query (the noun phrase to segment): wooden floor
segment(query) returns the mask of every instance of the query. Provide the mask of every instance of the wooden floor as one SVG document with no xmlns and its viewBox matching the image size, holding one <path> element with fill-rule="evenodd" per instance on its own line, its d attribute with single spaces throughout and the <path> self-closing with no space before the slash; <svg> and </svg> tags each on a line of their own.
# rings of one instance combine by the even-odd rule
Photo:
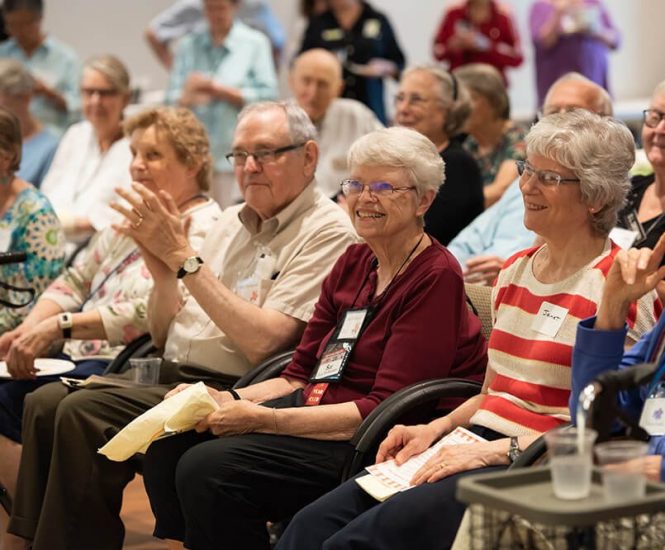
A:
<svg viewBox="0 0 665 550">
<path fill-rule="evenodd" d="M 138 475 L 127 487 L 124 494 L 121 516 L 125 525 L 126 530 L 125 543 L 123 548 L 126 550 L 166 550 L 166 544 L 162 541 L 153 537 L 152 533 L 154 525 L 154 520 L 144 488 L 142 478 Z"/>
</svg>

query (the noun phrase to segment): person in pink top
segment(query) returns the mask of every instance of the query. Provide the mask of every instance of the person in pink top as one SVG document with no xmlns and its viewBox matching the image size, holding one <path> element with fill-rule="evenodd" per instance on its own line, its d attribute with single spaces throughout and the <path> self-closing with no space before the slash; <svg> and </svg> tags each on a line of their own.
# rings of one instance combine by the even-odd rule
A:
<svg viewBox="0 0 665 550">
<path fill-rule="evenodd" d="M 488 441 L 456 446 L 444 446 L 418 470 L 412 481 L 416 486 L 379 504 L 352 479 L 300 511 L 291 522 L 277 546 L 277 550 L 362 548 L 438 550 L 451 547 L 466 506 L 454 498 L 459 478 L 481 470 L 504 469 L 542 432 L 569 421 L 568 398 L 570 393 L 572 350 L 578 322 L 596 311 L 604 281 L 618 248 L 608 238 L 629 187 L 628 172 L 634 160 L 634 144 L 630 132 L 619 122 L 580 110 L 574 112 L 550 115 L 535 125 L 526 138 L 527 160 L 519 163 L 520 185 L 525 205 L 524 225 L 539 235 L 545 244 L 512 256 L 500 273 L 492 295 L 494 327 L 489 341 L 488 366 L 482 391 L 448 414 L 427 424 L 394 427 L 378 449 L 377 463 L 394 458 L 399 464 L 424 450 L 458 426 L 465 426 Z M 629 309 L 627 321 L 631 329 L 627 337 L 634 341 L 654 324 L 658 300 L 651 292 Z"/>
</svg>

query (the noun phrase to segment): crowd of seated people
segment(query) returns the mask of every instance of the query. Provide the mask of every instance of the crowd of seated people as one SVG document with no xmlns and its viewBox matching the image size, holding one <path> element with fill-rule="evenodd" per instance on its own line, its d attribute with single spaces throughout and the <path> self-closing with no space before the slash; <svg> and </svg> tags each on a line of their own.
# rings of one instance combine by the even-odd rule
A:
<svg viewBox="0 0 665 550">
<path fill-rule="evenodd" d="M 601 84 L 565 70 L 548 89 L 537 122 L 529 128 L 511 121 L 505 68 L 521 64 L 523 56 L 509 13 L 495 0 L 469 0 L 447 11 L 434 50 L 449 65 L 408 65 L 390 20 L 364 0 L 331 0 L 315 3 L 288 69 L 289 100 L 278 100 L 277 73 L 284 40 L 261 14 L 267 4 L 257 0 L 181 0 L 150 24 L 145 38 L 171 72 L 164 107 L 138 108 L 125 119 L 132 83 L 125 63 L 111 54 L 94 55 L 80 69 L 73 51 L 42 31 L 42 0 L 5 0 L 2 8 L 10 37 L 0 48 L 0 251 L 27 252 L 25 262 L 0 267 L 0 300 L 19 302 L 21 307 L 0 309 L 0 356 L 7 374 L 0 381 L 0 491 L 11 498 L 11 514 L 0 511 L 0 549 L 122 549 L 125 532 L 120 516 L 124 488 L 136 474 L 133 461 L 113 461 L 96 451 L 130 422 L 201 381 L 217 407 L 190 431 L 153 443 L 144 455 L 143 474 L 158 537 L 171 547 L 269 549 L 269 524 L 291 519 L 277 548 L 446 548 L 452 546 L 466 507 L 454 497 L 458 479 L 477 472 L 505 469 L 536 437 L 571 420 L 577 393 L 599 374 L 651 359 L 661 339 L 665 268 L 664 208 L 665 82 L 657 85 L 645 110 L 641 138 L 653 174 L 628 177 L 635 158 L 635 138 L 612 116 L 611 98 Z M 483 383 L 474 398 L 445 400 L 422 424 L 394 426 L 381 443 L 375 461 L 406 461 L 461 425 L 487 441 L 443 448 L 415 474 L 414 488 L 379 502 L 342 474 L 354 451 L 350 441 L 361 423 L 394 394 L 415 383 L 448 377 Z M 162 361 L 157 385 L 138 385 L 127 372 L 104 378 L 109 363 L 137 336 L 148 334 Z M 554 13 L 539 32 L 537 48 L 588 37 L 589 29 L 561 32 L 579 3 L 608 19 L 600 1 L 536 1 L 533 14 Z M 492 331 L 487 343 L 466 296 L 465 284 L 491 285 Z M 286 369 L 274 378 L 235 390 L 233 384 L 264 360 L 292 349 Z M 72 362 L 71 378 L 98 377 L 87 389 L 73 389 L 39 369 L 46 357 Z M 647 466 L 651 479 L 662 479 L 663 438 L 653 438 Z M 636 416 L 650 395 L 645 391 L 620 396 L 620 403 Z M 393 111 L 384 108 L 385 78 L 395 79 Z M 595 39 L 616 46 L 619 34 L 610 28 Z M 90 239 L 66 265 L 65 249 Z M 30 289 L 26 303 L 16 288 Z"/>
</svg>

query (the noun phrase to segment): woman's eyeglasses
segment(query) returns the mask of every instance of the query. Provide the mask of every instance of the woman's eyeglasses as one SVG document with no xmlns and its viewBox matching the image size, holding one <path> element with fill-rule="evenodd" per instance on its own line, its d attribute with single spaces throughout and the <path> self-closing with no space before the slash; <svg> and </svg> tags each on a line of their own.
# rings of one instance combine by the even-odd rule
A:
<svg viewBox="0 0 665 550">
<path fill-rule="evenodd" d="M 396 187 L 389 183 L 380 181 L 364 184 L 356 180 L 350 179 L 345 179 L 341 184 L 342 193 L 346 196 L 361 194 L 366 187 L 370 195 L 379 196 L 387 196 L 396 191 L 402 191 L 415 189 L 415 186 L 408 186 Z"/>
<path fill-rule="evenodd" d="M 580 182 L 580 179 L 576 178 L 566 178 L 554 172 L 545 170 L 537 170 L 526 161 L 516 161 L 517 170 L 520 177 L 525 175 L 530 178 L 536 175 L 538 182 L 545 186 L 557 186 L 562 183 L 573 182 Z"/>
</svg>

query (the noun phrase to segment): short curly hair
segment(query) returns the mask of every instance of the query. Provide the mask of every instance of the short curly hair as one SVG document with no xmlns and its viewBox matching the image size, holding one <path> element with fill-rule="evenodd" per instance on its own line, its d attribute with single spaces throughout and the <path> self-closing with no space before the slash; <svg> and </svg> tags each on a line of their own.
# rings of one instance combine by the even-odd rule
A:
<svg viewBox="0 0 665 550">
<path fill-rule="evenodd" d="M 12 175 L 19 170 L 22 156 L 22 137 L 20 123 L 17 117 L 7 109 L 0 107 L 0 151 L 7 153 L 13 156 L 12 162 L 9 168 L 9 171 Z"/>
<path fill-rule="evenodd" d="M 603 206 L 592 215 L 591 224 L 597 234 L 607 236 L 617 222 L 617 214 L 624 205 L 627 194 L 630 189 L 629 171 L 635 160 L 635 144 L 631 133 L 623 123 L 609 117 L 604 117 L 583 109 L 577 109 L 566 113 L 557 113 L 546 116 L 534 125 L 526 137 L 526 148 L 527 156 L 536 154 L 551 160 L 572 171 L 580 181 L 580 188 L 583 202 L 588 205 L 599 203 Z"/>
<path fill-rule="evenodd" d="M 136 129 L 145 129 L 154 126 L 161 136 L 165 136 L 173 147 L 179 160 L 188 167 L 193 168 L 198 167 L 196 178 L 200 190 L 207 191 L 210 187 L 212 160 L 207 132 L 202 124 L 189 109 L 172 107 L 158 107 L 146 110 L 128 119 L 123 125 L 124 134 L 129 137 Z"/>
</svg>

